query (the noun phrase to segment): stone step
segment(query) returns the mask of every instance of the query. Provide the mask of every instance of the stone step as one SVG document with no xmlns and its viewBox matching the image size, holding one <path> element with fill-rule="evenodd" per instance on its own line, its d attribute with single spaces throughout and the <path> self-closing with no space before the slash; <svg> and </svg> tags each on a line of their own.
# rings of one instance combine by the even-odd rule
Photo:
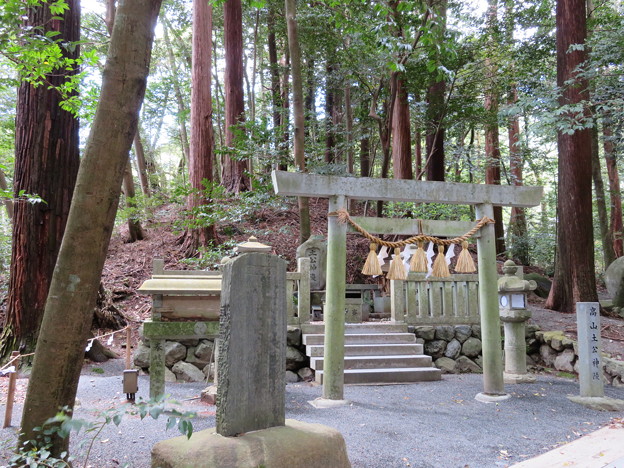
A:
<svg viewBox="0 0 624 468">
<path fill-rule="evenodd" d="M 408 329 L 407 324 L 386 322 L 369 322 L 367 323 L 345 324 L 345 334 L 372 333 L 406 333 Z M 309 323 L 300 325 L 303 334 L 324 334 L 324 323 L 320 322 L 318 323 Z"/>
<path fill-rule="evenodd" d="M 390 355 L 388 356 L 345 356 L 344 361 L 345 369 L 371 369 L 386 368 L 386 369 L 426 367 L 432 367 L 432 357 L 425 355 Z M 316 371 L 323 370 L 323 357 L 312 357 L 310 360 L 310 368 Z"/>
<path fill-rule="evenodd" d="M 398 344 L 346 344 L 344 347 L 344 356 L 373 356 L 396 355 L 418 355 L 423 354 L 423 344 L 407 344 L 402 343 Z M 324 345 L 306 345 L 306 355 L 310 357 L 319 357 L 324 355 Z"/>
<path fill-rule="evenodd" d="M 437 381 L 441 380 L 441 371 L 433 367 L 428 367 L 424 368 L 411 368 L 391 369 L 387 368 L 377 369 L 349 369 L 344 371 L 344 383 L 347 384 L 392 383 L 411 383 L 429 381 Z M 318 383 L 323 383 L 323 371 L 316 371 L 315 378 Z"/>
<path fill-rule="evenodd" d="M 345 336 L 345 344 L 375 344 L 385 343 L 389 344 L 400 343 L 415 343 L 415 335 L 412 333 L 347 333 Z M 324 343 L 324 334 L 303 334 L 303 345 L 318 345 Z"/>
</svg>

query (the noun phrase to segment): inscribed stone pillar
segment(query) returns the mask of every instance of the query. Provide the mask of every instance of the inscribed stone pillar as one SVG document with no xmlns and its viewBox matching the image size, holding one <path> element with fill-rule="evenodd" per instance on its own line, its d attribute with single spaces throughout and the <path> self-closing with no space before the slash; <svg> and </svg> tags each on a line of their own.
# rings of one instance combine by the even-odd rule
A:
<svg viewBox="0 0 624 468">
<path fill-rule="evenodd" d="M 276 256 L 260 253 L 247 253 L 225 265 L 222 286 L 219 345 L 217 407 L 216 421 L 218 435 L 230 436 L 285 424 L 285 372 L 287 319 L 286 314 L 286 261 Z"/>
<path fill-rule="evenodd" d="M 581 397 L 604 397 L 604 384 L 602 378 L 601 349 L 600 318 L 600 311 L 599 303 L 585 302 L 578 302 L 576 305 L 579 361 L 578 366 Z"/>
<path fill-rule="evenodd" d="M 310 289 L 316 291 L 325 289 L 326 283 L 327 245 L 324 236 L 314 235 L 298 247 L 296 253 L 297 259 L 305 257 L 310 258 Z"/>
</svg>

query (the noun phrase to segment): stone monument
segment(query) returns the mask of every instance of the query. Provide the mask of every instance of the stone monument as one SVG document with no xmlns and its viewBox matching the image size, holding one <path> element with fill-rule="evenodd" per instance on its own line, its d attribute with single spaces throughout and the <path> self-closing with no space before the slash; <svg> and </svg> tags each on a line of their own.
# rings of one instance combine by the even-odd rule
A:
<svg viewBox="0 0 624 468">
<path fill-rule="evenodd" d="M 324 236 L 315 235 L 311 237 L 297 248 L 296 255 L 297 259 L 304 257 L 310 258 L 310 287 L 312 291 L 319 291 L 325 289 L 326 281 L 327 246 Z"/>
<path fill-rule="evenodd" d="M 180 437 L 160 442 L 152 448 L 152 466 L 163 468 L 265 467 L 278 468 L 350 468 L 344 440 L 339 432 L 329 427 L 285 419 L 285 376 L 284 363 L 286 359 L 286 262 L 276 256 L 263 253 L 247 253 L 226 264 L 223 269 L 219 341 L 216 428 L 196 432 L 188 439 Z"/>
</svg>

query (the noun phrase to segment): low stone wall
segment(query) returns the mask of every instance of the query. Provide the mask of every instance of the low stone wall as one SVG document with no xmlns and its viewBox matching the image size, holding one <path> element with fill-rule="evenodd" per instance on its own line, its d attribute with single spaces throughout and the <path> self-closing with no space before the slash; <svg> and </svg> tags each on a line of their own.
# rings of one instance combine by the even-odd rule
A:
<svg viewBox="0 0 624 468">
<path fill-rule="evenodd" d="M 424 345 L 424 353 L 432 357 L 435 366 L 441 369 L 443 373 L 482 373 L 481 334 L 481 325 L 467 325 L 443 326 L 415 326 L 408 329 L 415 334 L 418 342 Z M 540 331 L 538 326 L 530 324 L 526 326 L 527 360 L 527 367 L 532 370 L 536 370 L 540 367 L 545 367 L 572 374 L 578 374 L 578 355 L 576 342 L 568 338 L 560 331 Z M 624 362 L 602 356 L 605 383 L 617 386 L 624 386 Z M 501 329 L 501 337 L 505 337 Z"/>
<path fill-rule="evenodd" d="M 421 326 L 409 327 L 410 331 L 416 334 L 416 342 L 424 345 L 424 354 L 431 356 L 435 365 L 445 373 L 482 373 L 482 356 L 481 329 L 480 325 L 442 325 L 440 326 Z"/>
<path fill-rule="evenodd" d="M 528 351 L 528 356 L 533 364 L 542 365 L 563 372 L 578 374 L 578 353 L 576 341 L 566 337 L 562 331 L 537 331 Z M 605 383 L 620 387 L 624 385 L 624 362 L 613 359 L 603 355 L 602 359 L 603 373 L 603 378 Z"/>
<path fill-rule="evenodd" d="M 165 341 L 165 382 L 190 382 L 213 381 L 215 365 L 214 352 L 214 339 L 188 339 L 173 341 Z M 286 370 L 286 382 L 296 382 L 300 380 L 313 380 L 314 376 L 313 371 L 307 367 L 309 361 L 305 354 L 305 349 L 302 345 L 301 332 L 299 328 L 289 327 L 287 337 Z M 145 372 L 149 372 L 150 341 L 143 337 L 133 356 L 134 365 L 140 368 Z"/>
</svg>

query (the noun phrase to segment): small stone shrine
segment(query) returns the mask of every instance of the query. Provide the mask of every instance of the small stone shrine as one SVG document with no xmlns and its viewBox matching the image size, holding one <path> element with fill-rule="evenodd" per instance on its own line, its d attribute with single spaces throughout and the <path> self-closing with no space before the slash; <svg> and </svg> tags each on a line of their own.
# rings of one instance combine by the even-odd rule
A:
<svg viewBox="0 0 624 468">
<path fill-rule="evenodd" d="M 203 468 L 232 467 L 309 468 L 350 468 L 343 437 L 337 430 L 324 426 L 285 419 L 285 375 L 284 364 L 286 357 L 286 262 L 276 256 L 256 252 L 244 254 L 224 265 L 222 286 L 218 362 L 218 377 L 216 427 L 195 433 L 188 439 L 183 436 L 160 442 L 152 448 L 152 466 L 162 468 L 184 467 Z"/>
</svg>

